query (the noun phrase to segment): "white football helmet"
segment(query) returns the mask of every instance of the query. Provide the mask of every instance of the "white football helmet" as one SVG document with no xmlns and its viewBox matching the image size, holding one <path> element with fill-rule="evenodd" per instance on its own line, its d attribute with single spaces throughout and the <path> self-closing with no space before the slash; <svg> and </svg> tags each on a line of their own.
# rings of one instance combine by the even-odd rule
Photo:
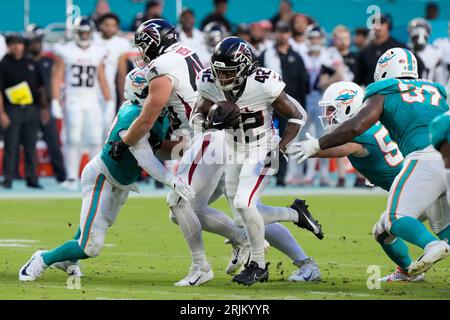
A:
<svg viewBox="0 0 450 320">
<path fill-rule="evenodd" d="M 124 97 L 128 100 L 135 104 L 143 105 L 148 95 L 149 90 L 148 86 L 148 82 L 146 77 L 148 72 L 148 67 L 140 68 L 140 67 L 135 68 L 127 74 L 125 82 Z"/>
<path fill-rule="evenodd" d="M 85 49 L 89 47 L 92 42 L 93 37 L 93 33 L 95 29 L 95 26 L 91 19 L 87 17 L 81 16 L 77 17 L 73 23 L 73 31 L 74 31 L 73 35 L 74 39 L 78 46 Z"/>
<path fill-rule="evenodd" d="M 361 107 L 363 103 L 364 91 L 360 86 L 353 82 L 343 81 L 342 81 L 331 84 L 325 91 L 319 103 L 319 107 L 323 107 L 323 115 L 319 117 L 323 127 L 327 131 L 331 130 L 354 115 Z"/>
<path fill-rule="evenodd" d="M 402 48 L 391 48 L 384 53 L 378 60 L 375 71 L 374 76 L 375 82 L 380 80 L 392 78 L 400 78 L 405 77 L 417 79 L 418 77 L 418 73 L 417 60 L 413 53 L 406 49 Z"/>
</svg>

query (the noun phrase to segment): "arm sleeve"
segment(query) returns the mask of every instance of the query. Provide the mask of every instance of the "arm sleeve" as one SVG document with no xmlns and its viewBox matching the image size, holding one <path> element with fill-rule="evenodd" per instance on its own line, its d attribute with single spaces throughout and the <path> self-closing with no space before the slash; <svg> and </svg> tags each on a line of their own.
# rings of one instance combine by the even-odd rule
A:
<svg viewBox="0 0 450 320">
<path fill-rule="evenodd" d="M 144 171 L 145 171 L 155 179 L 165 184 L 165 185 L 172 186 L 175 179 L 175 176 L 166 169 L 163 165 L 155 156 L 148 141 L 150 135 L 148 132 L 145 136 L 134 145 L 129 148 L 130 151 Z M 121 134 L 121 136 L 126 133 L 124 130 Z"/>
</svg>

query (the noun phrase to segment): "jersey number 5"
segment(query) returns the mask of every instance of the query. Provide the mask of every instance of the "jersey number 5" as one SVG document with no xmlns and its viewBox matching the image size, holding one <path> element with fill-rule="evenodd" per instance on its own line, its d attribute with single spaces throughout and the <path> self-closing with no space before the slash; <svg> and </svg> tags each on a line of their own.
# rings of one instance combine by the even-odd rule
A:
<svg viewBox="0 0 450 320">
<path fill-rule="evenodd" d="M 400 164 L 404 159 L 398 148 L 398 146 L 395 142 L 391 141 L 387 142 L 385 137 L 388 136 L 388 132 L 386 128 L 382 127 L 374 135 L 374 136 L 382 152 L 384 153 L 384 157 L 386 161 L 390 166 L 394 167 Z"/>
</svg>

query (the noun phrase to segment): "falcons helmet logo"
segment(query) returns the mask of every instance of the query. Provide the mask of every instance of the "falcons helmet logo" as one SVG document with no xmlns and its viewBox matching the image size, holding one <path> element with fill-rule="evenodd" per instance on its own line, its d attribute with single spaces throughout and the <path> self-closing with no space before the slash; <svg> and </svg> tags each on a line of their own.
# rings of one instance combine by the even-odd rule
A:
<svg viewBox="0 0 450 320">
<path fill-rule="evenodd" d="M 252 54 L 250 49 L 247 44 L 243 43 L 240 43 L 239 47 L 234 56 L 234 61 L 237 62 L 246 62 L 246 60 L 251 61 Z"/>
<path fill-rule="evenodd" d="M 138 31 L 138 36 L 136 37 L 136 41 L 141 41 L 146 42 L 150 40 L 156 44 L 157 46 L 160 44 L 161 40 L 158 30 L 161 26 L 155 23 L 150 23 L 150 24 L 143 26 L 142 31 L 141 29 L 139 33 Z"/>
</svg>

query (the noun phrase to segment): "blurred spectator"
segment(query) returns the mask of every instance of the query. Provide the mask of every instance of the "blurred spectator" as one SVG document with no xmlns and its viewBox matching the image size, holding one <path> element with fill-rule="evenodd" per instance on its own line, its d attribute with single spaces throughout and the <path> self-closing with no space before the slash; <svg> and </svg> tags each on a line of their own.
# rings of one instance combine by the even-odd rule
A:
<svg viewBox="0 0 450 320">
<path fill-rule="evenodd" d="M 350 31 L 347 27 L 342 25 L 339 25 L 334 28 L 332 35 L 333 35 L 333 42 L 335 50 L 339 53 L 343 60 L 346 67 L 344 75 L 344 81 L 353 81 L 356 70 L 356 61 L 357 55 L 353 52 L 350 51 L 351 41 L 351 36 Z"/>
<path fill-rule="evenodd" d="M 326 34 L 324 29 L 317 25 L 313 24 L 308 27 L 305 32 L 307 51 L 303 58 L 309 78 L 309 87 L 308 94 L 306 98 L 306 108 L 308 115 L 308 122 L 306 127 L 302 132 L 309 132 L 313 135 L 320 137 L 324 131 L 320 120 L 318 117 L 323 111 L 317 106 L 322 96 L 322 92 L 329 84 L 343 79 L 343 70 L 344 64 L 341 56 L 328 49 L 325 45 L 326 41 Z M 305 176 L 301 183 L 307 185 L 312 184 L 316 175 L 316 169 L 318 160 L 320 164 L 320 186 L 329 186 L 331 183 L 329 177 L 329 159 L 321 159 L 311 158 L 306 161 L 307 168 Z M 298 173 L 289 175 L 292 177 L 301 176 Z M 292 183 L 298 183 L 294 177 Z"/>
<path fill-rule="evenodd" d="M 205 26 L 204 31 L 208 53 L 209 57 L 211 55 L 216 45 L 223 39 L 228 36 L 228 32 L 226 29 L 224 25 L 218 22 L 210 22 Z M 209 58 L 208 60 L 208 66 L 209 64 Z"/>
<path fill-rule="evenodd" d="M 277 14 L 270 19 L 270 21 L 273 27 L 277 27 L 275 26 L 281 21 L 283 21 L 287 23 L 290 23 L 294 14 L 293 10 L 292 9 L 292 2 L 289 0 L 281 0 L 279 4 L 279 9 Z"/>
<path fill-rule="evenodd" d="M 431 31 L 431 26 L 429 22 L 422 18 L 417 18 L 410 21 L 408 25 L 408 29 L 409 39 L 408 46 L 415 55 L 416 57 L 421 59 L 424 65 L 423 71 L 419 75 L 420 78 L 429 79 L 433 81 L 439 82 L 444 85 L 446 84 L 445 74 L 445 70 L 443 70 L 442 56 L 440 50 L 430 45 L 428 41 Z"/>
<path fill-rule="evenodd" d="M 131 44 L 128 39 L 119 35 L 120 21 L 118 16 L 112 13 L 106 13 L 98 19 L 99 34 L 95 33 L 94 39 L 94 43 L 106 50 L 106 56 L 104 60 L 105 70 L 105 74 L 111 97 L 115 104 L 124 100 L 123 93 L 124 89 L 125 77 L 118 77 L 118 66 L 120 58 L 131 50 Z M 105 119 L 104 126 L 104 131 L 105 139 L 113 119 Z M 104 99 L 101 99 L 102 105 L 106 108 Z M 117 99 L 117 95 L 119 95 L 119 99 Z M 113 116 L 112 112 L 110 116 Z"/>
<path fill-rule="evenodd" d="M 43 79 L 47 101 L 49 104 L 51 96 L 51 71 L 53 63 L 53 59 L 42 54 L 43 45 L 42 44 L 44 34 L 42 29 L 36 26 L 30 25 L 27 29 L 27 34 L 28 42 L 27 49 L 28 57 L 35 61 L 39 67 Z M 55 119 L 51 114 L 48 116 L 41 117 L 40 126 L 40 130 L 43 136 L 42 137 L 47 146 L 50 160 L 55 178 L 60 183 L 66 180 L 66 175 L 61 148 L 59 144 L 58 133 Z M 46 123 L 47 117 L 49 118 Z"/>
<path fill-rule="evenodd" d="M 357 72 L 355 76 L 355 82 L 360 85 L 366 86 L 373 82 L 373 76 L 377 62 L 380 56 L 390 48 L 399 47 L 406 48 L 405 44 L 391 37 L 390 32 L 393 26 L 390 16 L 382 14 L 380 18 L 380 24 L 373 23 L 371 32 L 373 33 L 374 38 L 368 46 L 360 51 L 357 60 Z"/>
<path fill-rule="evenodd" d="M 251 43 L 253 53 L 258 57 L 266 48 L 273 45 L 273 41 L 268 38 L 268 31 L 270 31 L 271 25 L 268 21 L 258 21 L 260 22 L 250 23 L 250 45 Z"/>
<path fill-rule="evenodd" d="M 184 45 L 188 47 L 193 49 L 197 54 L 200 60 L 204 66 L 207 65 L 210 59 L 210 55 L 206 43 L 205 34 L 201 31 L 194 27 L 195 25 L 195 17 L 194 12 L 190 9 L 184 9 L 180 16 L 178 30 L 179 38 L 179 42 Z"/>
<path fill-rule="evenodd" d="M 437 3 L 435 2 L 430 2 L 426 5 L 425 12 L 425 19 L 430 20 L 434 20 L 438 18 L 439 14 L 439 7 Z"/>
<path fill-rule="evenodd" d="M 290 44 L 294 50 L 295 50 L 301 55 L 305 54 L 307 50 L 306 51 L 305 36 L 304 38 L 305 31 L 309 25 L 313 23 L 312 19 L 305 15 L 301 14 L 297 14 L 292 17 L 291 23 L 291 27 L 293 36 L 290 40 Z"/>
<path fill-rule="evenodd" d="M 359 51 L 366 47 L 367 45 L 368 38 L 369 34 L 369 30 L 366 28 L 357 28 L 354 33 L 353 39 L 353 43 L 358 51 Z"/>
<path fill-rule="evenodd" d="M 226 28 L 227 32 L 231 32 L 231 25 L 227 18 L 225 16 L 228 6 L 228 1 L 226 0 L 214 0 L 214 6 L 215 8 L 213 12 L 204 18 L 204 19 L 201 23 L 200 29 L 203 31 L 208 24 L 212 22 L 217 22 L 221 24 Z"/>
<path fill-rule="evenodd" d="M 144 22 L 150 19 L 161 18 L 162 18 L 162 15 L 164 4 L 163 0 L 149 0 L 146 5 L 143 13 L 141 12 L 136 15 L 133 21 L 131 29 L 132 31 L 136 31 L 139 26 Z"/>
<path fill-rule="evenodd" d="M 36 172 L 37 163 L 36 154 L 36 145 L 39 122 L 39 118 L 45 124 L 49 122 L 50 115 L 45 95 L 44 82 L 38 64 L 29 58 L 25 57 L 25 41 L 23 37 L 16 35 L 7 37 L 8 52 L 0 63 L 0 103 L 0 124 L 5 130 L 4 176 L 3 187 L 11 189 L 18 160 L 19 143 L 22 142 L 25 155 L 25 170 L 26 186 L 33 188 L 42 188 L 38 183 Z"/>
<path fill-rule="evenodd" d="M 240 38 L 249 43 L 250 43 L 251 37 L 250 29 L 249 25 L 245 23 L 242 23 L 238 25 L 236 29 L 235 35 Z"/>
<path fill-rule="evenodd" d="M 104 15 L 111 12 L 110 6 L 108 0 L 98 0 L 95 7 L 94 12 L 92 13 L 90 17 L 91 19 L 95 24 L 98 29 L 99 27 L 99 19 Z"/>
<path fill-rule="evenodd" d="M 277 26 L 275 32 L 275 45 L 267 47 L 262 53 L 259 58 L 261 66 L 274 70 L 280 74 L 286 84 L 285 92 L 298 101 L 304 106 L 306 94 L 308 89 L 308 78 L 303 60 L 297 52 L 293 50 L 289 43 L 292 34 L 288 23 L 280 21 Z M 277 175 L 277 186 L 285 186 L 285 180 L 287 165 L 284 157 L 280 157 L 280 166 Z M 277 124 L 280 136 L 282 136 L 287 124 L 287 119 L 274 111 L 274 120 Z"/>
<path fill-rule="evenodd" d="M 350 51 L 351 40 L 351 36 L 350 31 L 347 27 L 342 25 L 337 25 L 334 29 L 332 34 L 334 47 L 330 49 L 335 50 L 342 58 L 344 62 L 345 66 L 345 70 L 343 72 L 343 81 L 353 81 L 356 69 L 356 54 Z M 346 162 L 346 158 L 337 158 L 336 161 L 338 177 L 337 187 L 344 187 L 346 180 L 346 167 L 345 169 Z"/>
<path fill-rule="evenodd" d="M 436 39 L 433 43 L 433 46 L 439 49 L 443 58 L 444 79 L 449 79 L 450 77 L 450 20 L 448 23 L 448 36 L 444 38 L 440 38 Z"/>
</svg>

